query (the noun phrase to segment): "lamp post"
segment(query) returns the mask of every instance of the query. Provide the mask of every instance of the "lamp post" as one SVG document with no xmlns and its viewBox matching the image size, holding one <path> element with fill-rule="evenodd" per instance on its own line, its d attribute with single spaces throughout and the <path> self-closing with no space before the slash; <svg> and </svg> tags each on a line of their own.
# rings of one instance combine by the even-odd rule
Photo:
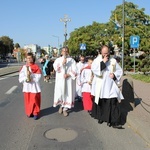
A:
<svg viewBox="0 0 150 150">
<path fill-rule="evenodd" d="M 122 64 L 123 76 L 124 74 L 124 44 L 125 30 L 125 0 L 123 0 L 123 4 L 121 5 L 123 5 L 122 14 Z"/>
<path fill-rule="evenodd" d="M 59 50 L 60 45 L 59 42 L 59 36 L 53 35 L 52 36 L 58 39 L 58 57 L 60 53 Z"/>
<path fill-rule="evenodd" d="M 72 19 L 68 18 L 68 15 L 64 15 L 64 18 L 61 18 L 60 21 L 63 22 L 64 22 L 64 30 L 65 42 L 65 46 L 66 48 L 67 36 L 67 22 L 70 22 L 71 20 Z"/>
</svg>

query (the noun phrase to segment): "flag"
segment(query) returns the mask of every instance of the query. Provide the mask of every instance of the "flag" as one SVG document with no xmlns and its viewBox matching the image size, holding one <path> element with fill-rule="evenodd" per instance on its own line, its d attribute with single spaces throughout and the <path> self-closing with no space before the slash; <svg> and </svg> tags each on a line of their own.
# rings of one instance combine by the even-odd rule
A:
<svg viewBox="0 0 150 150">
<path fill-rule="evenodd" d="M 115 12 L 115 22 L 114 20 L 115 24 L 115 27 L 116 29 L 121 28 L 120 22 L 119 24 L 117 17 L 117 14 Z"/>
</svg>

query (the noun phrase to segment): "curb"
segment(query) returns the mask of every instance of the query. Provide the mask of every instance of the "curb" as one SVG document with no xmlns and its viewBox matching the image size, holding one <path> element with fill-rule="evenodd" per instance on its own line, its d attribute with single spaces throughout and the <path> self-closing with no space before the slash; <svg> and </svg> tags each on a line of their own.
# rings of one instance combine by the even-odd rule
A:
<svg viewBox="0 0 150 150">
<path fill-rule="evenodd" d="M 11 74 L 19 72 L 17 71 L 12 71 L 12 72 L 1 74 L 0 73 L 0 77 Z"/>
<path fill-rule="evenodd" d="M 132 128 L 135 133 L 136 133 L 147 142 L 147 145 L 150 146 L 150 129 L 149 131 L 150 126 L 149 125 L 145 123 L 143 125 L 143 122 L 141 122 L 131 114 L 129 114 L 133 112 L 129 112 L 127 119 L 127 121 L 128 125 Z"/>
</svg>

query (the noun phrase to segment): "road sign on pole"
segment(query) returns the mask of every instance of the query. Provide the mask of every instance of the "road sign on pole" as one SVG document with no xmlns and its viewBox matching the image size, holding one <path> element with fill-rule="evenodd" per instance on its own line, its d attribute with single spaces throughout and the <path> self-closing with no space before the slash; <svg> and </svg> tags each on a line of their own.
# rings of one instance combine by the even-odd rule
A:
<svg viewBox="0 0 150 150">
<path fill-rule="evenodd" d="M 80 43 L 80 50 L 86 50 L 86 44 L 82 43 L 81 45 Z"/>
<path fill-rule="evenodd" d="M 130 36 L 130 47 L 134 49 L 134 74 L 135 72 L 135 48 L 138 48 L 139 46 L 140 37 L 138 36 Z"/>
<path fill-rule="evenodd" d="M 140 37 L 138 36 L 130 36 L 130 47 L 133 48 L 138 48 L 139 46 Z"/>
<path fill-rule="evenodd" d="M 81 45 L 80 43 L 80 50 L 82 50 L 82 53 L 83 55 L 83 51 L 86 50 L 86 44 L 82 43 Z"/>
</svg>

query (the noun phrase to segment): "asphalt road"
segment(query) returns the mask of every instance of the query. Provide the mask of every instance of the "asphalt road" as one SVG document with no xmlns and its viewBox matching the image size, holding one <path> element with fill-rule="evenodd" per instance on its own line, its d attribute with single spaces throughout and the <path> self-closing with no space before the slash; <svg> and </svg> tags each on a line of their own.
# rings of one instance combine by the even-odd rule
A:
<svg viewBox="0 0 150 150">
<path fill-rule="evenodd" d="M 53 101 L 54 85 L 55 84 L 53 79 L 50 83 L 43 82 L 41 78 L 42 97 L 41 114 L 40 120 L 34 120 L 31 118 L 27 118 L 24 112 L 24 108 L 22 90 L 22 85 L 18 83 L 18 74 L 12 74 L 0 78 L 0 116 L 0 134 L 1 132 L 0 141 L 0 150 L 148 150 L 150 149 L 142 138 L 132 130 L 128 124 L 124 125 L 123 129 L 115 129 L 108 127 L 105 123 L 101 125 L 97 123 L 97 120 L 95 120 L 88 115 L 88 113 L 82 110 L 82 102 L 75 102 L 75 108 L 71 110 L 68 117 L 58 114 L 58 108 L 52 108 Z M 66 140 L 65 142 L 62 140 Z"/>
</svg>

